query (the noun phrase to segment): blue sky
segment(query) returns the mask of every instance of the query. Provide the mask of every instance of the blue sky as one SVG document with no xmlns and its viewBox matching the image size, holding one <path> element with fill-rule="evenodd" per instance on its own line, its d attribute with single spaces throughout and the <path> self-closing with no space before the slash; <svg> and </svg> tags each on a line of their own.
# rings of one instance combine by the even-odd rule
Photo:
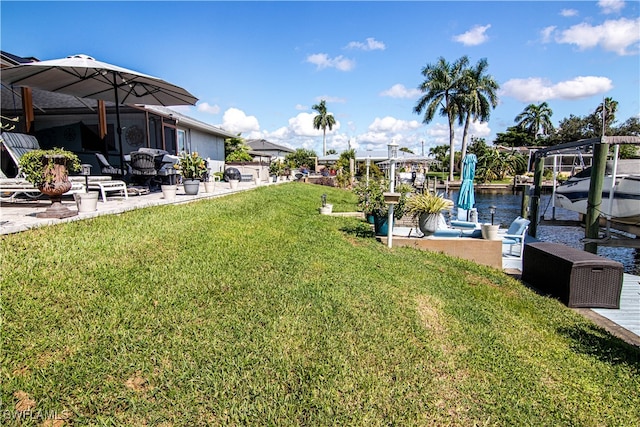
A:
<svg viewBox="0 0 640 427">
<path fill-rule="evenodd" d="M 321 131 L 313 130 L 311 106 L 323 99 L 338 123 L 327 135 L 327 146 L 340 152 L 348 148 L 383 149 L 392 140 L 417 152 L 448 142 L 447 120 L 438 117 L 426 125 L 413 109 L 420 95 L 416 89 L 422 81 L 421 68 L 442 56 L 451 62 L 466 54 L 474 65 L 481 57 L 489 60 L 488 72 L 500 83 L 500 103 L 487 123 L 473 123 L 470 133 L 491 142 L 497 133 L 514 124 L 514 118 L 530 103 L 548 102 L 553 111 L 554 125 L 571 114 L 579 116 L 589 115 L 606 96 L 619 101 L 618 122 L 640 114 L 640 2 L 615 0 L 552 2 L 526 1 L 422 2 L 171 2 L 1 2 L 1 49 L 20 56 L 33 56 L 43 61 L 80 53 L 167 80 L 184 87 L 200 99 L 196 107 L 178 107 L 181 112 L 249 138 L 261 138 L 292 147 L 322 151 Z"/>
</svg>

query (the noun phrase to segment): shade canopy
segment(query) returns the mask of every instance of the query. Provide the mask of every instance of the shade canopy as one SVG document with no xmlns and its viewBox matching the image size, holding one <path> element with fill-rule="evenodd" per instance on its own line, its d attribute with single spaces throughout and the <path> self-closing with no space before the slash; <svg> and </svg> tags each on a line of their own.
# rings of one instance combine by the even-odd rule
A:
<svg viewBox="0 0 640 427">
<path fill-rule="evenodd" d="M 462 182 L 458 196 L 457 207 L 461 209 L 468 210 L 472 209 L 475 204 L 475 198 L 473 184 L 475 176 L 475 169 L 477 161 L 477 157 L 473 154 L 467 154 L 463 160 L 462 167 Z"/>
<path fill-rule="evenodd" d="M 168 106 L 183 105 L 195 105 L 198 99 L 184 89 L 161 79 L 97 60 L 87 55 L 79 54 L 64 58 L 44 61 L 25 63 L 3 69 L 0 77 L 3 82 L 16 86 L 27 86 L 51 92 L 62 93 L 79 97 L 115 102 L 121 171 L 125 171 L 119 104 L 139 104 Z"/>
<path fill-rule="evenodd" d="M 63 93 L 83 98 L 88 98 L 109 101 L 119 104 L 142 104 L 172 106 L 177 105 L 195 105 L 198 99 L 184 89 L 161 79 L 111 64 L 99 61 L 89 56 L 79 54 L 60 59 L 26 63 L 3 69 L 0 77 L 3 82 L 17 86 L 26 86 L 48 91 Z"/>
</svg>

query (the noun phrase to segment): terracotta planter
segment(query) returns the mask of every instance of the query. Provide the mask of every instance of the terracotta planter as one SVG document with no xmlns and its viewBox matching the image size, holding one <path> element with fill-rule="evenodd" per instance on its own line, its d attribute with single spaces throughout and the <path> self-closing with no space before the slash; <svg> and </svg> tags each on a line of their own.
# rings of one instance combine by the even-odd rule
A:
<svg viewBox="0 0 640 427">
<path fill-rule="evenodd" d="M 43 175 L 53 178 L 48 182 L 38 186 L 39 191 L 48 196 L 51 201 L 51 206 L 44 212 L 38 213 L 35 217 L 42 218 L 65 218 L 77 215 L 77 212 L 73 211 L 62 205 L 61 200 L 63 194 L 67 192 L 72 188 L 72 184 L 68 179 L 68 175 L 65 158 L 62 156 L 48 156 L 43 159 L 43 164 L 47 164 L 50 158 L 53 158 L 54 162 L 52 166 L 46 165 Z"/>
</svg>

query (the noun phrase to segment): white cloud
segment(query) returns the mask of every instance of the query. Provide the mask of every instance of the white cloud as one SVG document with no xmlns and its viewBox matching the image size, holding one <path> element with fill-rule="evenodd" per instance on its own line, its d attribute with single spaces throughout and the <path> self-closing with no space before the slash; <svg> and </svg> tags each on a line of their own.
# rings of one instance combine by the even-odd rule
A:
<svg viewBox="0 0 640 427">
<path fill-rule="evenodd" d="M 347 58 L 341 55 L 331 58 L 325 53 L 319 53 L 307 56 L 306 61 L 315 65 L 319 70 L 327 68 L 335 68 L 340 71 L 348 71 L 352 70 L 355 66 L 355 61 Z"/>
<path fill-rule="evenodd" d="M 309 107 L 301 104 L 297 104 L 295 107 L 295 110 L 300 111 L 305 111 L 309 109 Z"/>
<path fill-rule="evenodd" d="M 210 114 L 218 114 L 220 111 L 220 107 L 217 105 L 210 105 L 210 104 L 206 102 L 202 102 L 197 105 L 197 110 L 201 112 L 204 112 Z"/>
<path fill-rule="evenodd" d="M 618 13 L 624 8 L 625 2 L 621 0 L 599 0 L 598 5 L 604 14 Z"/>
<path fill-rule="evenodd" d="M 255 131 L 259 131 L 260 127 L 257 118 L 254 116 L 248 116 L 241 110 L 234 108 L 230 108 L 224 112 L 222 127 L 227 130 L 233 133 L 239 133 Z"/>
<path fill-rule="evenodd" d="M 563 9 L 562 11 L 561 9 L 560 15 L 564 17 L 571 17 L 576 16 L 578 15 L 578 11 L 574 9 Z"/>
<path fill-rule="evenodd" d="M 376 118 L 370 126 L 369 124 L 368 130 L 374 132 L 395 133 L 406 131 L 413 130 L 421 126 L 419 122 L 415 120 L 409 121 L 397 119 L 389 116 L 382 118 Z"/>
<path fill-rule="evenodd" d="M 543 43 L 548 43 L 552 41 L 552 36 L 557 27 L 555 26 L 550 26 L 543 28 L 540 33 L 541 33 Z"/>
<path fill-rule="evenodd" d="M 474 46 L 479 45 L 487 41 L 488 39 L 486 32 L 491 26 L 489 23 L 488 25 L 482 26 L 477 25 L 473 27 L 468 31 L 462 34 L 453 37 L 453 40 L 461 43 L 466 46 Z"/>
<path fill-rule="evenodd" d="M 346 103 L 346 99 L 338 97 L 323 95 L 324 96 L 320 96 L 316 97 L 316 102 L 319 102 L 323 100 L 327 103 Z"/>
<path fill-rule="evenodd" d="M 315 129 L 313 126 L 313 121 L 316 114 L 312 113 L 303 112 L 294 117 L 289 119 L 287 128 L 293 135 L 297 136 L 314 137 L 321 136 L 323 133 L 322 129 Z M 340 123 L 337 119 L 331 131 L 327 128 L 327 136 L 330 132 L 334 132 L 340 129 Z"/>
<path fill-rule="evenodd" d="M 617 20 L 607 20 L 603 24 L 593 26 L 587 23 L 578 24 L 560 32 L 555 38 L 556 42 L 576 45 L 581 50 L 592 48 L 599 46 L 606 50 L 615 52 L 619 55 L 638 54 L 638 45 L 640 41 L 640 17 L 634 20 L 622 18 Z M 629 48 L 632 48 L 630 53 Z"/>
<path fill-rule="evenodd" d="M 380 93 L 380 96 L 385 96 L 395 98 L 410 98 L 410 99 L 418 97 L 422 92 L 418 89 L 414 88 L 410 89 L 401 84 L 395 84 L 390 88 Z"/>
<path fill-rule="evenodd" d="M 386 45 L 382 42 L 378 41 L 373 38 L 369 37 L 363 44 L 363 42 L 353 41 L 349 43 L 346 47 L 348 49 L 357 49 L 366 51 L 379 50 L 386 50 Z"/>
<path fill-rule="evenodd" d="M 512 97 L 523 102 L 539 102 L 554 99 L 560 99 L 571 100 L 584 98 L 604 93 L 612 89 L 613 85 L 610 79 L 605 77 L 591 76 L 580 76 L 573 79 L 554 84 L 542 78 L 512 79 L 504 83 L 501 91 L 502 95 Z"/>
</svg>

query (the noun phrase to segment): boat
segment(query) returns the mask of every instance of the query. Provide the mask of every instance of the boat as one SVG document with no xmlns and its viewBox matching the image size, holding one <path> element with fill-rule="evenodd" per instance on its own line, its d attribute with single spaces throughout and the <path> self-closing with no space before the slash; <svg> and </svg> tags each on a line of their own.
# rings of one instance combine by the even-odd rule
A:
<svg viewBox="0 0 640 427">
<path fill-rule="evenodd" d="M 602 193 L 601 216 L 609 217 L 617 222 L 633 225 L 640 225 L 640 159 L 621 159 L 617 161 L 615 175 L 613 171 L 614 166 L 613 161 L 607 161 L 606 171 L 602 187 Z M 590 185 L 591 168 L 588 168 L 572 176 L 555 190 L 555 206 L 584 214 L 587 212 L 587 203 Z M 612 203 L 609 195 L 615 178 Z"/>
</svg>

